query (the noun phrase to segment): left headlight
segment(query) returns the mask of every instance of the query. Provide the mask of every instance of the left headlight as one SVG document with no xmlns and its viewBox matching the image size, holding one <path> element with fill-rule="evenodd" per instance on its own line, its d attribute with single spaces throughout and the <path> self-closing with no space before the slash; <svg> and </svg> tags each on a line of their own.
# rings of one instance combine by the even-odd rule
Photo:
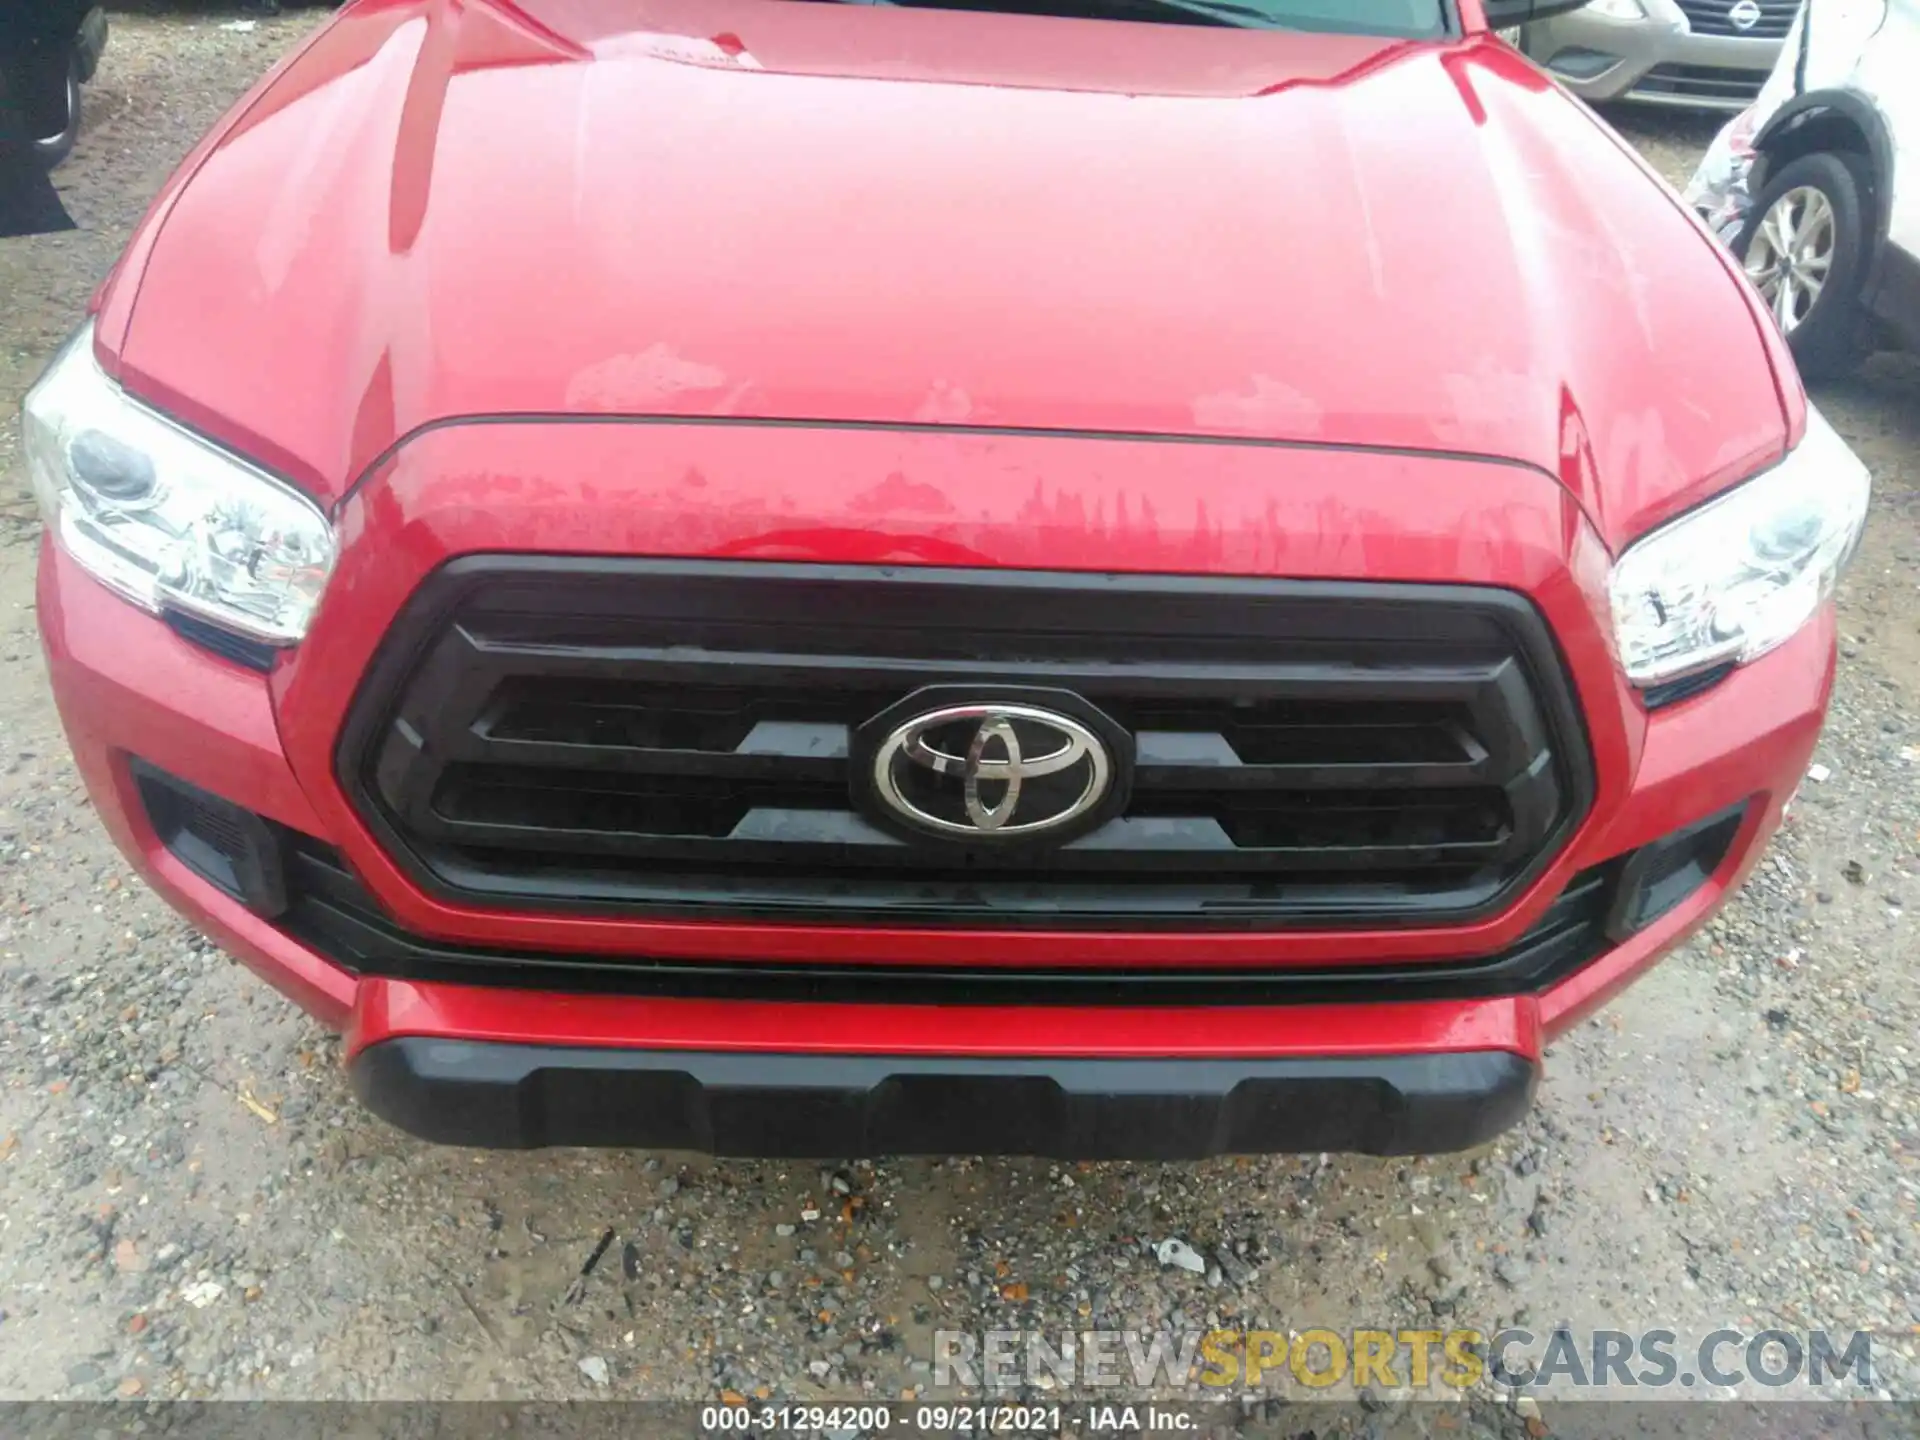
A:
<svg viewBox="0 0 1920 1440">
<path fill-rule="evenodd" d="M 1811 405 L 1803 439 L 1779 464 L 1641 539 L 1626 550 L 1610 572 L 1609 595 L 1620 660 L 1630 680 L 1643 688 L 1723 664 L 1749 662 L 1789 639 L 1830 596 L 1865 524 L 1871 485 L 1868 470 Z"/>
<path fill-rule="evenodd" d="M 311 501 L 267 474 L 191 433 L 126 395 L 96 364 L 91 322 L 64 346 L 24 401 L 24 441 L 30 476 L 48 527 L 74 560 L 109 587 L 148 612 L 181 611 L 269 644 L 292 644 L 303 638 L 335 561 L 336 540 L 326 517 Z"/>
</svg>

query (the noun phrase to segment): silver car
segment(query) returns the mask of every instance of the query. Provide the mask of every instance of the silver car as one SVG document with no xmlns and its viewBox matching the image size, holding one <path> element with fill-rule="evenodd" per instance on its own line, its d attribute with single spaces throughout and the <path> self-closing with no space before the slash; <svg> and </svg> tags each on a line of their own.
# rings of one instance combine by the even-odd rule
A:
<svg viewBox="0 0 1920 1440">
<path fill-rule="evenodd" d="M 1520 48 L 1581 98 L 1596 103 L 1620 100 L 1699 109 L 1738 111 L 1751 104 L 1764 84 L 1799 9 L 1799 0 L 1591 0 L 1579 10 L 1523 27 L 1517 39 Z"/>
</svg>

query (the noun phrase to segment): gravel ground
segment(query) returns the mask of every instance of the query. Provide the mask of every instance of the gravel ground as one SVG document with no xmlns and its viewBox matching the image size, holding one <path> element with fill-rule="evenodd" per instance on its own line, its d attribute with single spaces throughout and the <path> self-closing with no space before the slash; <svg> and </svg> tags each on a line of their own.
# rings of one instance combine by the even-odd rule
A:
<svg viewBox="0 0 1920 1440">
<path fill-rule="evenodd" d="M 314 17 L 265 16 L 244 33 L 213 12 L 120 17 L 78 152 L 58 177 L 81 230 L 0 248 L 0 912 L 0 1397 L 195 1397 L 902 1397 L 925 1391 L 935 1329 L 1135 1327 L 1532 1325 L 1876 1331 L 1876 1382 L 1895 1394 L 1920 1396 L 1920 1233 L 1914 1069 L 1920 1066 L 1920 947 L 1915 940 L 1920 858 L 1916 490 L 1920 488 L 1920 364 L 1883 356 L 1858 381 L 1818 397 L 1879 476 L 1873 526 L 1841 600 L 1846 658 L 1821 766 L 1760 873 L 1707 934 L 1554 1050 L 1539 1107 L 1518 1131 L 1474 1155 L 1413 1162 L 1295 1157 L 1177 1167 L 961 1160 L 833 1169 L 622 1152 L 474 1153 L 415 1144 L 357 1110 L 338 1071 L 336 1042 L 194 935 L 135 880 L 101 833 L 65 754 L 32 626 L 33 520 L 18 459 L 14 402 L 73 319 L 162 178 L 191 141 Z M 1670 178 L 1683 179 L 1712 124 L 1631 117 L 1622 126 Z M 1162 1266 L 1142 1245 L 1174 1235 L 1200 1248 L 1206 1272 Z M 1452 1434 L 1528 1433 L 1524 1418 L 1480 1406 Z M 583 1285 L 580 1266 L 610 1229 L 614 1238 Z"/>
</svg>

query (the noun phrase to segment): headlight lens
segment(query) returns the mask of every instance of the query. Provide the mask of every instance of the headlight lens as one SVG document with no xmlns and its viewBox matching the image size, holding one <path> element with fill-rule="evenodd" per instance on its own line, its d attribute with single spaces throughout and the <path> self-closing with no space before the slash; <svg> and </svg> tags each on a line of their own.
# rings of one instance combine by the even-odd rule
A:
<svg viewBox="0 0 1920 1440">
<path fill-rule="evenodd" d="M 1647 18 L 1647 12 L 1639 0 L 1590 0 L 1585 9 L 1590 13 L 1610 19 L 1622 21 L 1637 21 Z"/>
<path fill-rule="evenodd" d="M 1868 507 L 1870 479 L 1866 468 L 1820 414 L 1810 407 L 1804 439 L 1779 465 L 1649 535 L 1627 549 L 1611 571 L 1609 593 L 1621 663 L 1636 685 L 1652 685 L 1720 664 L 1748 662 L 1781 644 L 1803 625 L 1831 593 L 1861 534 Z"/>
<path fill-rule="evenodd" d="M 66 552 L 107 586 L 148 611 L 182 610 L 246 636 L 274 644 L 291 644 L 303 638 L 335 561 L 335 538 L 326 517 L 312 502 L 275 479 L 132 400 L 100 370 L 93 357 L 93 327 L 90 322 L 65 346 L 24 400 L 24 434 L 30 477 L 47 523 Z"/>
</svg>

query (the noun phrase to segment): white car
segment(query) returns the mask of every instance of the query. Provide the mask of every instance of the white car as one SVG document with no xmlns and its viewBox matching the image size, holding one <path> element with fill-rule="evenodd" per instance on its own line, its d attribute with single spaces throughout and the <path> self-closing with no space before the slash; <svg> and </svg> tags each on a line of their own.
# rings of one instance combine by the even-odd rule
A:
<svg viewBox="0 0 1920 1440">
<path fill-rule="evenodd" d="M 1686 197 L 1739 257 L 1787 336 L 1804 375 L 1817 379 L 1844 374 L 1883 339 L 1920 350 L 1920 0 L 1807 0 L 1756 103 L 1721 130 L 1690 184 Z"/>
</svg>

